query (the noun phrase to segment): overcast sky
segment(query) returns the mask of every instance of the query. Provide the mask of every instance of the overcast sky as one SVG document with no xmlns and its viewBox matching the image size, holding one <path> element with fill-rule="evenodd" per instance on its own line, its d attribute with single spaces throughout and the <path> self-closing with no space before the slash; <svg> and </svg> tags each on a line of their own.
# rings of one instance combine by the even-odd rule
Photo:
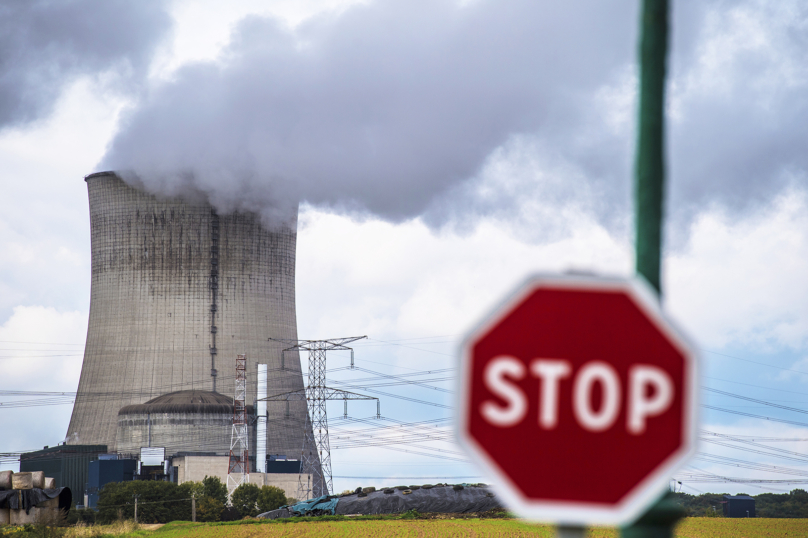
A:
<svg viewBox="0 0 808 538">
<path fill-rule="evenodd" d="M 578 269 L 629 276 L 632 270 L 631 173 L 634 146 L 637 2 L 430 1 L 258 1 L 223 7 L 215 2 L 31 2 L 0 6 L 0 183 L 4 207 L 0 220 L 0 390 L 76 391 L 89 310 L 90 240 L 85 174 L 106 169 L 126 169 L 153 193 L 202 193 L 221 210 L 250 209 L 276 224 L 289 202 L 300 201 L 297 288 L 300 338 L 370 335 L 357 349 L 357 363 L 372 371 L 397 374 L 453 368 L 456 347 L 465 330 L 530 272 Z M 808 159 L 804 141 L 808 140 L 808 7 L 800 1 L 673 2 L 668 114 L 668 195 L 663 284 L 666 310 L 687 330 L 703 352 L 703 386 L 808 411 Z M 392 482 L 468 481 L 479 472 L 464 463 L 415 454 L 416 447 L 397 445 L 403 452 L 376 447 L 333 450 L 335 477 L 413 477 Z M 703 402 L 729 410 L 806 424 L 785 424 L 710 410 L 703 412 L 703 429 L 725 434 L 808 440 L 805 414 L 705 392 Z M 33 449 L 63 441 L 72 405 L 0 408 L 0 453 Z M 380 390 L 438 404 L 431 406 L 382 397 L 382 415 L 405 423 L 450 417 L 452 379 L 429 382 L 440 389 L 388 387 Z M 705 443 L 702 453 L 808 471 L 808 464 Z M 686 493 L 787 491 L 798 486 L 683 482 Z M 700 459 L 690 471 L 733 477 L 784 479 L 802 477 L 721 465 Z M 341 403 L 332 408 L 332 447 L 357 427 L 340 420 Z M 808 441 L 764 441 L 770 445 L 808 456 Z M 336 491 L 381 481 L 370 478 L 335 478 Z M 349 413 L 357 418 L 374 415 L 373 407 L 356 401 Z M 332 378 L 346 382 L 373 374 L 339 371 Z M 455 445 L 436 443 L 448 458 L 464 459 Z M 346 357 L 335 354 L 328 364 L 345 367 Z M 425 379 L 451 378 L 448 371 Z"/>
</svg>

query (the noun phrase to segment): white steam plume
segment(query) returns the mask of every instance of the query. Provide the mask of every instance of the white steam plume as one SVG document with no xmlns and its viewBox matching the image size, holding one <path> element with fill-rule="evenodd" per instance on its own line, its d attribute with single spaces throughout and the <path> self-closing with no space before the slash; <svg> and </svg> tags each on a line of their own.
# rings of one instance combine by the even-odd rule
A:
<svg viewBox="0 0 808 538">
<path fill-rule="evenodd" d="M 562 3 L 527 0 L 479 0 L 461 3 L 448 0 L 381 0 L 347 9 L 339 15 L 322 15 L 291 29 L 271 18 L 245 18 L 234 30 L 231 43 L 218 60 L 183 67 L 171 81 L 156 86 L 124 122 L 100 167 L 130 171 L 152 192 L 171 195 L 201 193 L 222 210 L 249 209 L 283 217 L 283 208 L 300 201 L 348 212 L 369 212 L 394 221 L 425 214 L 434 225 L 480 213 L 511 213 L 524 197 L 546 197 L 562 205 L 585 196 L 604 222 L 626 213 L 629 201 L 634 115 L 634 69 L 638 7 L 635 1 L 576 0 Z M 808 79 L 802 58 L 808 56 L 808 44 L 799 29 L 808 21 L 808 8 L 798 3 L 766 3 L 752 0 L 728 6 L 721 1 L 682 5 L 673 15 L 669 144 L 673 214 L 717 202 L 739 211 L 794 184 L 804 185 L 808 154 L 803 151 L 808 115 L 804 97 Z M 537 187 L 501 190 L 479 185 L 495 160 L 512 153 L 514 148 L 535 153 Z M 760 140 L 760 125 L 767 121 L 765 138 Z M 741 39 L 751 31 L 757 40 Z"/>
</svg>

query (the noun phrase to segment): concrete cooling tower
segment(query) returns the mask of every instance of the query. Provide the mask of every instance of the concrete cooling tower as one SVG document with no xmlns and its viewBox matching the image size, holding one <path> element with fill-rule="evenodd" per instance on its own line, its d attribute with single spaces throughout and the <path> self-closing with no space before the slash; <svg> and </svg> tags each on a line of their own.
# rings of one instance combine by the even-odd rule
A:
<svg viewBox="0 0 808 538">
<path fill-rule="evenodd" d="M 86 177 L 90 204 L 92 248 L 91 299 L 89 325 L 81 375 L 67 437 L 67 444 L 106 445 L 110 451 L 132 451 L 158 437 L 165 438 L 168 450 L 176 452 L 227 454 L 230 431 L 228 405 L 233 403 L 236 355 L 247 354 L 248 403 L 255 401 L 257 363 L 267 364 L 269 396 L 304 388 L 298 355 L 288 353 L 282 369 L 281 351 L 285 346 L 269 338 L 296 340 L 295 279 L 296 230 L 288 228 L 269 230 L 263 227 L 258 216 L 250 213 L 217 214 L 210 205 L 156 197 L 129 186 L 114 173 L 102 172 Z M 267 453 L 299 457 L 304 440 L 306 402 L 294 401 L 286 405 L 269 403 L 266 440 Z"/>
</svg>

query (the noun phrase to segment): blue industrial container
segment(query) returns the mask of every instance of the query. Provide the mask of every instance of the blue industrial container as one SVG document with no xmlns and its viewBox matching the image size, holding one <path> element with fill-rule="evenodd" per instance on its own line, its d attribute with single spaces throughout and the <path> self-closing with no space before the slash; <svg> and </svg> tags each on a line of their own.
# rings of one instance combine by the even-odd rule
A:
<svg viewBox="0 0 808 538">
<path fill-rule="evenodd" d="M 98 492 L 104 485 L 114 482 L 132 481 L 137 470 L 137 460 L 131 459 L 101 459 L 89 462 L 89 472 L 87 493 L 88 497 L 87 506 L 91 508 L 95 508 L 98 500 Z"/>
</svg>

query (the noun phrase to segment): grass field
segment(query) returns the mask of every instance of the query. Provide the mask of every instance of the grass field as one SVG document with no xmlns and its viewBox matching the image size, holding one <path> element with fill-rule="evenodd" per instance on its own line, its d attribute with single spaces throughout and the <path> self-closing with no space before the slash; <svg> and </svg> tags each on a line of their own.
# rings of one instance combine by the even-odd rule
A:
<svg viewBox="0 0 808 538">
<path fill-rule="evenodd" d="M 554 537 L 555 533 L 552 527 L 544 525 L 534 525 L 511 519 L 411 519 L 407 520 L 366 520 L 310 521 L 290 523 L 248 521 L 214 524 L 172 523 L 152 531 L 140 530 L 125 535 L 156 538 L 248 538 L 315 537 L 322 538 L 364 536 L 375 538 L 402 537 L 504 537 Z M 687 518 L 678 527 L 675 534 L 678 538 L 792 538 L 808 536 L 808 519 L 761 519 Z M 618 538 L 618 531 L 608 528 L 595 528 L 588 533 L 591 538 Z"/>
<path fill-rule="evenodd" d="M 274 522 L 250 520 L 224 523 L 200 523 L 178 522 L 161 525 L 145 525 L 136 530 L 130 521 L 107 526 L 73 527 L 58 535 L 64 538 L 98 538 L 105 537 L 128 538 L 254 538 L 307 537 L 327 538 L 365 536 L 376 538 L 401 537 L 473 537 L 477 538 L 496 537 L 533 537 L 552 538 L 556 534 L 551 526 L 530 524 L 512 519 L 364 519 L 325 518 L 321 520 L 286 522 Z M 679 538 L 786 538 L 808 537 L 808 519 L 763 519 L 687 518 L 680 523 L 674 535 Z M 590 538 L 618 538 L 618 531 L 610 528 L 596 528 L 589 531 Z M 0 528 L 0 535 L 5 535 L 4 530 L 20 538 L 28 536 L 45 536 L 40 533 L 13 532 L 11 528 Z"/>
</svg>

